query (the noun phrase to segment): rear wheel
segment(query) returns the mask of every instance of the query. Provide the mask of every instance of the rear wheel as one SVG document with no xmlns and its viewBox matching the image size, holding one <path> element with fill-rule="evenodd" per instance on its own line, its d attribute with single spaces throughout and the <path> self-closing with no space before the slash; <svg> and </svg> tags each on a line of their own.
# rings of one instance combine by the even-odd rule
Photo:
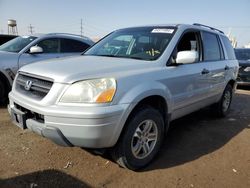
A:
<svg viewBox="0 0 250 188">
<path fill-rule="evenodd" d="M 233 94 L 232 90 L 232 86 L 228 84 L 225 89 L 221 98 L 219 102 L 213 105 L 212 108 L 214 114 L 219 117 L 224 117 L 228 114 L 230 107 L 232 99 L 232 94 Z"/>
<path fill-rule="evenodd" d="M 130 119 L 127 123 L 126 128 L 121 136 L 119 141 L 112 151 L 112 157 L 120 166 L 134 170 L 141 168 L 147 165 L 155 156 L 159 150 L 164 134 L 164 122 L 161 113 L 157 110 L 151 107 L 147 107 L 141 108 L 138 112 L 134 113 Z"/>
</svg>

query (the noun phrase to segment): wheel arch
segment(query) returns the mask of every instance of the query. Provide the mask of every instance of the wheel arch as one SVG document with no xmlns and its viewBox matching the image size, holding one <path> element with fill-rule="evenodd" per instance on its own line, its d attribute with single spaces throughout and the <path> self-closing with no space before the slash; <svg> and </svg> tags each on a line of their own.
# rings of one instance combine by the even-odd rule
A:
<svg viewBox="0 0 250 188">
<path fill-rule="evenodd" d="M 123 125 L 121 129 L 118 133 L 115 145 L 118 143 L 121 138 L 122 135 L 126 129 L 128 123 L 136 112 L 142 108 L 148 106 L 152 107 L 159 111 L 162 115 L 164 122 L 164 131 L 166 132 L 168 128 L 169 124 L 170 116 L 171 118 L 169 111 L 169 106 L 166 100 L 163 96 L 159 95 L 148 95 L 136 103 L 133 104 L 129 109 L 128 115 L 126 117 Z"/>
<path fill-rule="evenodd" d="M 237 81 L 232 79 L 230 80 L 229 80 L 227 84 L 231 85 L 231 86 L 234 91 L 235 89 L 236 91 Z"/>
<path fill-rule="evenodd" d="M 12 85 L 6 75 L 1 71 L 0 72 L 0 80 L 3 80 L 3 84 L 4 84 L 6 88 L 7 86 L 7 88 L 10 92 Z"/>
</svg>

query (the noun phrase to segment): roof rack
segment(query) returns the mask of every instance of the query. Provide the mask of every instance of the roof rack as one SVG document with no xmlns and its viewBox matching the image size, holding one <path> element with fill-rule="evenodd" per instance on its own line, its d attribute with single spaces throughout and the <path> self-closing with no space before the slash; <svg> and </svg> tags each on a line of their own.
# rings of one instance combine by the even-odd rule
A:
<svg viewBox="0 0 250 188">
<path fill-rule="evenodd" d="M 205 25 L 197 23 L 195 23 L 192 25 L 199 26 L 209 28 L 209 29 L 217 31 L 224 34 L 224 32 L 218 29 Z"/>
</svg>

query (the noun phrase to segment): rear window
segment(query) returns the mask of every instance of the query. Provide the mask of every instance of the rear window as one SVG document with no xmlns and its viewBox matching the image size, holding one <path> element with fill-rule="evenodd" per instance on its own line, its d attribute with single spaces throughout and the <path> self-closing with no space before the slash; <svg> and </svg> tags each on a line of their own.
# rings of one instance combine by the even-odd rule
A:
<svg viewBox="0 0 250 188">
<path fill-rule="evenodd" d="M 236 59 L 234 50 L 232 46 L 230 41 L 229 40 L 226 36 L 221 36 L 221 38 L 223 42 L 226 49 L 227 55 L 228 55 L 228 59 L 232 59 L 232 60 Z"/>
<path fill-rule="evenodd" d="M 235 54 L 237 59 L 240 60 L 250 60 L 250 49 L 235 49 Z"/>
</svg>

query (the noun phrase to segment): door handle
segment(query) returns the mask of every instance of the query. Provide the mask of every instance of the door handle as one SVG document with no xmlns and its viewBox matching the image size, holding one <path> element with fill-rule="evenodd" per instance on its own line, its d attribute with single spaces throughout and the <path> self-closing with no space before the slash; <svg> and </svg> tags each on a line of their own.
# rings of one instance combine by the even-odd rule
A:
<svg viewBox="0 0 250 188">
<path fill-rule="evenodd" d="M 224 69 L 227 70 L 229 70 L 229 66 L 226 65 Z"/>
<path fill-rule="evenodd" d="M 204 68 L 201 73 L 202 74 L 209 74 L 210 72 L 210 71 Z"/>
</svg>

